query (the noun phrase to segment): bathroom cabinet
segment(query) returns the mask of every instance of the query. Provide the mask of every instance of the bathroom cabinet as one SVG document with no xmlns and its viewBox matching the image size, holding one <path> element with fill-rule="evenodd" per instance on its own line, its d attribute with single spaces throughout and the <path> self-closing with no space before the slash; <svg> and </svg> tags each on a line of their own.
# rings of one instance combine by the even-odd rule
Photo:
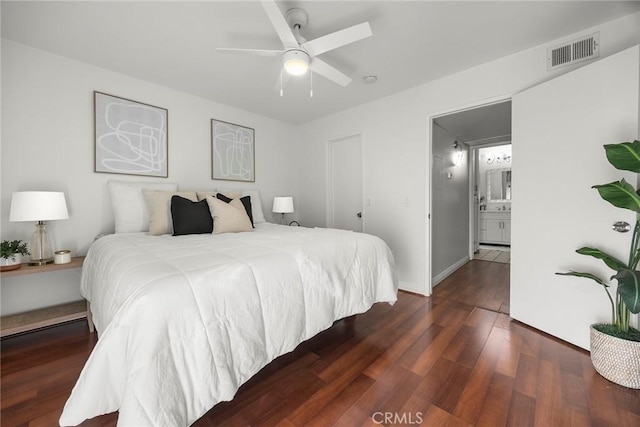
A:
<svg viewBox="0 0 640 427">
<path fill-rule="evenodd" d="M 481 244 L 491 244 L 510 245 L 511 235 L 511 211 L 480 211 L 480 234 L 479 239 Z"/>
</svg>

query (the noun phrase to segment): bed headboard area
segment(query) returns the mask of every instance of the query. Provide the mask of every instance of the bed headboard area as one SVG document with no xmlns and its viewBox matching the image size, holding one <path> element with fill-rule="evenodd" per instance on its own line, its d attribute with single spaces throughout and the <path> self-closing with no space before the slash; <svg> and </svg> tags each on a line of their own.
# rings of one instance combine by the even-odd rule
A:
<svg viewBox="0 0 640 427">
<path fill-rule="evenodd" d="M 108 192 L 114 220 L 114 233 L 146 232 L 151 235 L 174 234 L 173 220 L 175 215 L 189 215 L 194 209 L 185 208 L 185 204 L 203 202 L 202 206 L 207 210 L 211 209 L 211 215 L 217 214 L 221 220 L 221 226 L 230 215 L 222 216 L 224 211 L 220 212 L 216 211 L 216 201 L 234 206 L 233 200 L 238 200 L 240 209 L 230 209 L 231 212 L 238 211 L 246 214 L 246 220 L 251 228 L 253 224 L 265 222 L 260 193 L 258 189 L 242 190 L 218 189 L 180 189 L 177 183 L 152 183 L 117 181 L 113 180 L 108 182 Z M 189 222 L 189 217 L 182 217 L 174 219 L 182 224 Z M 216 232 L 234 231 L 232 227 Z M 205 228 L 198 232 L 208 232 Z M 217 231 L 208 230 L 209 233 Z"/>
<path fill-rule="evenodd" d="M 260 189 L 225 186 L 218 187 L 214 185 L 183 186 L 173 182 L 160 182 L 137 180 L 117 180 L 109 179 L 100 184 L 100 191 L 86 192 L 61 189 L 65 193 L 70 219 L 57 221 L 48 221 L 47 226 L 53 250 L 68 249 L 73 256 L 85 255 L 97 236 L 115 233 L 146 232 L 153 235 L 172 234 L 174 230 L 171 209 L 171 198 L 177 196 L 188 202 L 206 201 L 207 194 L 215 199 L 218 194 L 222 197 L 229 196 L 229 199 L 245 199 L 249 210 L 250 225 L 268 221 L 274 222 L 269 202 L 274 196 L 264 194 Z M 11 222 L 3 221 L 3 238 L 29 241 L 35 225 L 27 222 Z M 190 235 L 193 231 L 191 225 L 192 219 L 185 214 L 182 221 L 186 228 L 181 233 Z M 11 193 L 3 195 L 3 210 L 9 211 L 11 198 Z M 269 206 L 265 212 L 262 206 Z M 233 224 L 231 230 L 235 229 Z"/>
</svg>

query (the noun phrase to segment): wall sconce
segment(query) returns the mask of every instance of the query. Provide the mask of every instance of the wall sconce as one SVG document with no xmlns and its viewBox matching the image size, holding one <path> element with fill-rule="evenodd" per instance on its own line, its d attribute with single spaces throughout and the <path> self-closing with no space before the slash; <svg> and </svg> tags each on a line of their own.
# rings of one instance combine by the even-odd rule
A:
<svg viewBox="0 0 640 427">
<path fill-rule="evenodd" d="M 455 151 L 454 152 L 453 160 L 454 164 L 456 167 L 461 166 L 462 162 L 463 153 L 461 144 L 456 141 L 455 141 L 453 145 Z"/>
</svg>

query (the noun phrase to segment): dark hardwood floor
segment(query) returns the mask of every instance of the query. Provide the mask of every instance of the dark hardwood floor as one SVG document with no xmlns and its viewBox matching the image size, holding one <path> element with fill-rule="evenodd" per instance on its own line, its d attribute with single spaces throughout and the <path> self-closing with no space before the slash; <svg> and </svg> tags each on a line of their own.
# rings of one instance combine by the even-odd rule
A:
<svg viewBox="0 0 640 427">
<path fill-rule="evenodd" d="M 593 369 L 587 352 L 511 320 L 508 316 L 509 265 L 473 260 L 436 287 L 432 298 L 400 292 L 396 305 L 378 304 L 367 313 L 338 322 L 331 328 L 299 346 L 295 351 L 275 360 L 241 388 L 233 401 L 219 404 L 197 421 L 194 426 L 353 426 L 357 425 L 498 426 L 640 426 L 640 392 L 616 386 L 599 376 Z M 1 371 L 1 426 L 54 426 L 72 387 L 96 340 L 82 321 L 2 340 Z M 111 414 L 84 422 L 85 426 L 114 426 L 118 416 Z"/>
</svg>

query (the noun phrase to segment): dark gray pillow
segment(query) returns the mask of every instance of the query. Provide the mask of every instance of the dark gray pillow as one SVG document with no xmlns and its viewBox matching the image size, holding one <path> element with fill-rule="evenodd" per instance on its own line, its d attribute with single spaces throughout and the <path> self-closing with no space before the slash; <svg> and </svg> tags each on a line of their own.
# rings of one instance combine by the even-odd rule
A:
<svg viewBox="0 0 640 427">
<path fill-rule="evenodd" d="M 171 211 L 174 231 L 173 236 L 193 234 L 197 234 L 212 233 L 213 229 L 213 220 L 206 200 L 195 202 L 179 196 L 172 196 L 171 201 Z"/>
</svg>

